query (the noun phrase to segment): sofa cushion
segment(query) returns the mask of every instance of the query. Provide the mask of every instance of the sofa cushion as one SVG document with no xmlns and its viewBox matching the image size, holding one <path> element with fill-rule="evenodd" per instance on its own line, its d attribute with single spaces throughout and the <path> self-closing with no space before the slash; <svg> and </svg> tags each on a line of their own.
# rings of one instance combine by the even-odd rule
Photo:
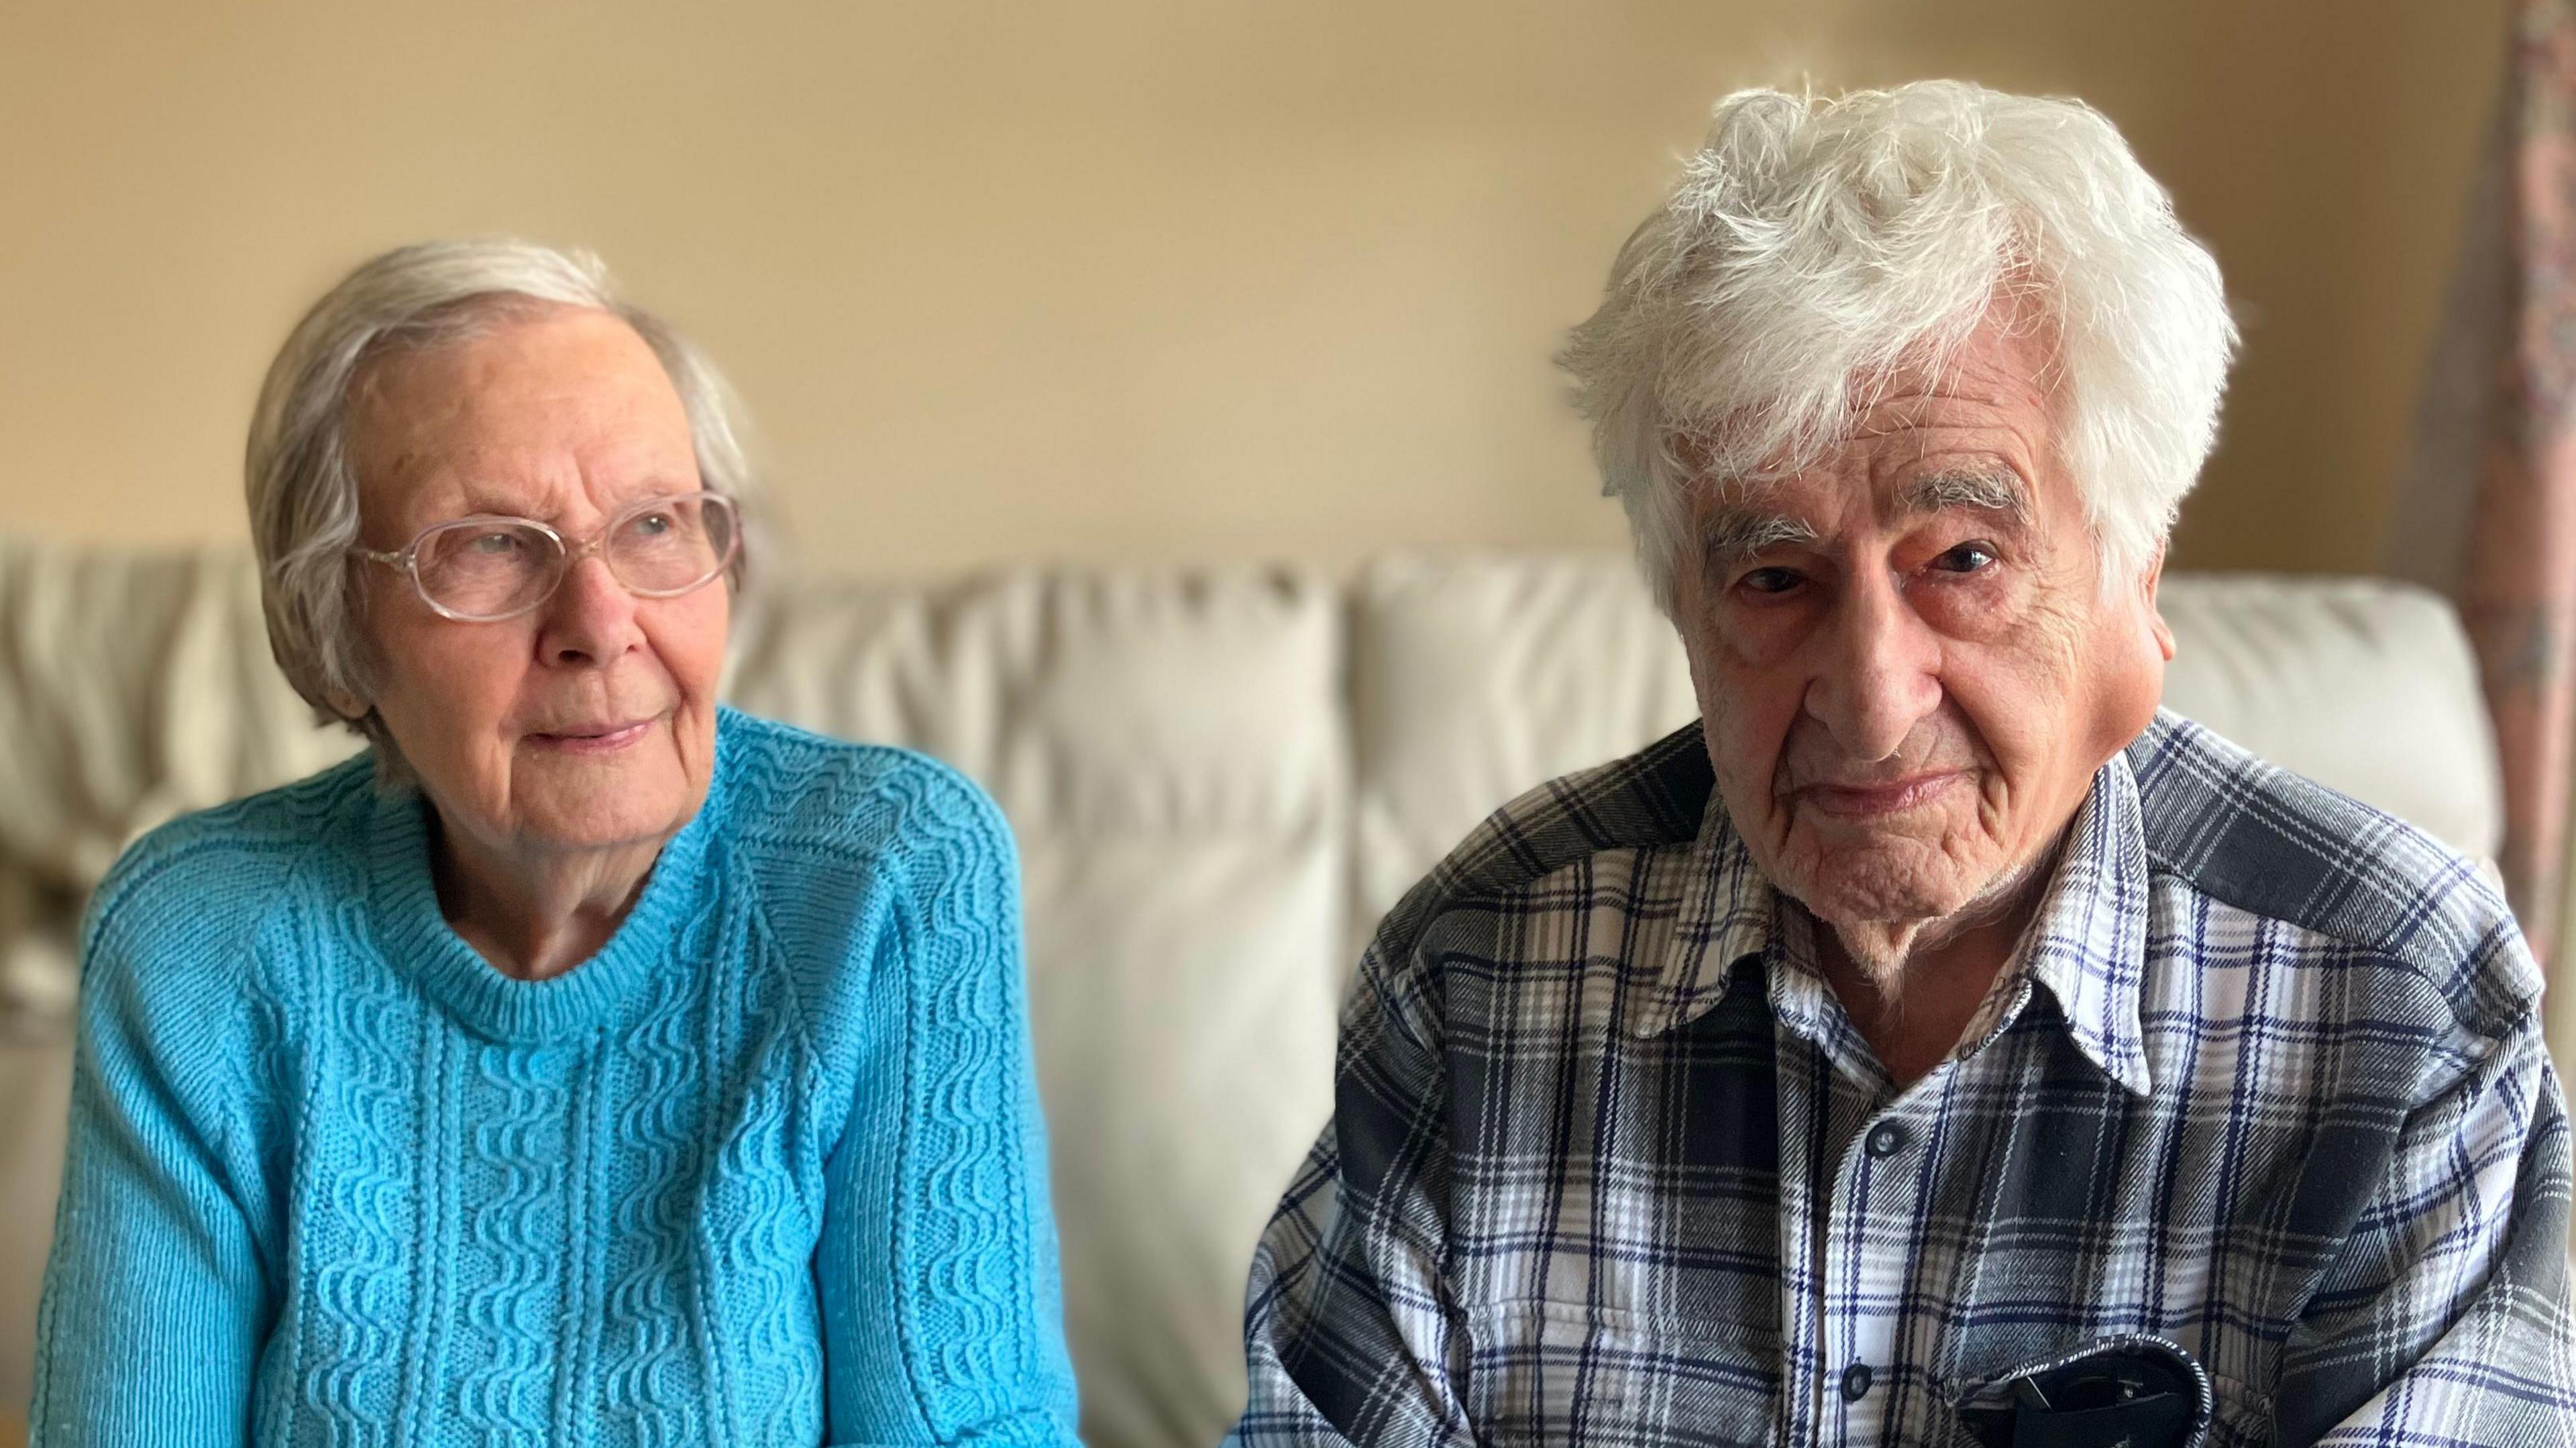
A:
<svg viewBox="0 0 2576 1448">
<path fill-rule="evenodd" d="M 2161 607 L 2180 645 L 2166 681 L 2164 703 L 2271 761 L 2397 815 L 2474 858 L 2491 859 L 2500 847 L 2503 825 L 2502 789 L 2476 661 L 2452 605 L 2422 588 L 2385 579 L 2213 573 L 2173 575 L 2160 592 Z"/>
<path fill-rule="evenodd" d="M 1697 716 L 1696 701 L 1676 635 L 1623 555 L 1388 556 L 1365 569 L 1353 594 L 1351 702 L 1354 746 L 1355 924 L 1361 943 L 1395 901 L 1489 812 L 1539 782 L 1627 754 Z"/>
<path fill-rule="evenodd" d="M 172 816 L 309 774 L 354 752 L 359 741 L 344 729 L 321 730 L 273 664 L 261 618 L 256 573 L 245 554 L 227 550 L 171 554 L 87 550 L 0 539 L 0 740 L 0 857 L 53 883 L 88 888 L 135 834 Z"/>
<path fill-rule="evenodd" d="M 795 583 L 752 600 L 738 624 L 730 695 L 742 708 L 840 736 L 906 744 L 939 755 L 987 785 L 1010 818 L 1022 857 L 1035 1042 L 1051 1141 L 1070 1340 L 1080 1381 L 1085 1440 L 1109 1446 L 1212 1443 L 1241 1405 L 1243 1371 L 1239 1330 L 1246 1264 L 1280 1189 L 1328 1112 L 1347 875 L 1340 615 L 1332 592 L 1311 577 L 1246 574 L 1021 574 L 939 589 Z"/>
</svg>

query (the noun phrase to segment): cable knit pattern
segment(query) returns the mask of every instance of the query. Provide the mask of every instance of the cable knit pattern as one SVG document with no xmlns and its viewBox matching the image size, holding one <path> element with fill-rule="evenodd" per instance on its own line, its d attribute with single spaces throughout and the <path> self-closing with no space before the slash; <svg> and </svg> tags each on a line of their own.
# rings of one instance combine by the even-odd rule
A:
<svg viewBox="0 0 2576 1448">
<path fill-rule="evenodd" d="M 328 1439 L 335 1447 L 379 1441 L 371 1426 L 388 1417 L 403 1314 L 399 1294 L 405 1261 L 403 1217 L 420 1204 L 405 1191 L 404 1168 L 410 1142 L 396 1139 L 407 1093 L 397 1004 L 367 985 L 326 994 L 327 1027 L 346 1060 L 318 1094 L 317 1110 L 346 1127 L 336 1134 L 337 1159 L 331 1164 L 325 1215 L 327 1256 L 315 1266 L 313 1295 L 322 1341 L 311 1357 L 320 1369 L 306 1381 L 307 1402 L 327 1414 L 334 1428 Z"/>
<path fill-rule="evenodd" d="M 694 1179 L 681 1093 L 693 1066 L 678 991 L 660 993 L 647 1018 L 624 1033 L 621 1064 L 634 1082 L 617 1120 L 619 1143 L 636 1162 L 612 1208 L 611 1251 L 626 1257 L 608 1292 L 610 1322 L 626 1340 L 626 1352 L 606 1384 L 611 1418 L 632 1423 L 637 1441 L 655 1444 L 686 1441 L 667 1382 L 686 1335 L 682 1304 L 692 1263 L 686 1200 L 676 1188 Z"/>
<path fill-rule="evenodd" d="M 1009 1039 L 1009 995 L 996 973 L 975 968 L 996 949 L 991 912 L 1017 913 L 1006 875 L 978 866 L 971 813 L 924 799 L 926 780 L 888 780 L 897 817 L 921 820 L 916 870 L 927 870 L 934 883 L 913 882 L 911 902 L 922 918 L 906 922 L 919 936 L 910 1072 L 920 1084 L 912 1179 L 919 1184 L 915 1209 L 898 1220 L 900 1229 L 917 1235 L 920 1279 L 905 1299 L 922 1353 L 932 1356 L 924 1375 L 969 1384 L 1026 1371 L 1008 1356 L 1022 1344 L 1000 1328 L 1026 1291 L 1018 1255 L 987 1251 L 986 1240 L 1017 1214 L 1010 1188 L 1022 1176 L 997 1057 Z M 965 1030 L 936 1030 L 940 1015 L 963 1023 Z M 990 1415 L 997 1404 L 973 1404 L 978 1416 Z"/>
<path fill-rule="evenodd" d="M 98 892 L 84 936 L 82 1024 L 66 1175 L 40 1320 L 35 1443 L 358 1445 L 1072 1443 L 1074 1415 L 1024 1007 L 1015 862 L 998 811 L 962 776 L 911 752 L 838 743 L 725 711 L 707 805 L 668 846 L 622 927 L 594 959 L 546 983 L 511 982 L 474 955 L 437 914 L 423 804 L 372 789 L 367 760 L 157 830 L 130 850 Z"/>
<path fill-rule="evenodd" d="M 725 1145 L 721 1171 L 740 1187 L 739 1230 L 729 1223 L 710 1223 L 722 1272 L 737 1285 L 745 1327 L 738 1346 L 718 1356 L 729 1374 L 743 1379 L 748 1400 L 771 1403 L 768 1416 L 743 1428 L 750 1441 L 769 1441 L 789 1431 L 782 1419 L 788 1401 L 777 1389 L 781 1382 L 811 1381 L 822 1369 L 817 1342 L 804 1325 L 813 1308 L 802 1296 L 810 1279 L 802 1264 L 812 1253 L 820 1222 L 785 1165 L 791 1159 L 783 1146 L 792 1137 L 792 1106 L 802 1091 L 785 1079 L 765 1079 L 727 1105 L 727 1114 L 740 1122 Z M 796 1012 L 755 1007 L 718 1014 L 718 1021 L 756 1018 L 771 1022 L 776 1035 L 763 1046 L 793 1058 L 805 1049 Z M 726 981 L 727 988 L 741 993 L 783 993 L 792 984 L 773 973 Z"/>
<path fill-rule="evenodd" d="M 467 1295 L 466 1328 L 492 1346 L 490 1359 L 470 1371 L 461 1394 L 462 1417 L 489 1448 L 536 1448 L 544 1442 L 544 1391 L 545 1339 L 540 1333 L 539 1283 L 544 1279 L 545 1241 L 536 1215 L 551 1173 L 540 1138 L 546 1120 L 560 1109 L 559 1095 L 539 1065 L 540 1047 L 483 1046 L 476 1053 L 479 1072 L 502 1094 L 500 1114 L 473 1129 L 473 1154 L 501 1178 L 502 1192 L 470 1211 L 472 1240 L 498 1264 L 498 1270 Z"/>
</svg>

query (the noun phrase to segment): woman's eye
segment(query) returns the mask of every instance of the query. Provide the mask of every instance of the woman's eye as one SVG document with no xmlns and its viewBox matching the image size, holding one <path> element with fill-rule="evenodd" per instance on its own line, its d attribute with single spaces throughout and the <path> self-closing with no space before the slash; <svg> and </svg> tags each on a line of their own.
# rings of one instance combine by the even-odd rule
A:
<svg viewBox="0 0 2576 1448">
<path fill-rule="evenodd" d="M 1959 545 L 1940 555 L 1935 561 L 1935 566 L 1943 571 L 1958 573 L 1971 573 L 1983 570 L 1997 560 L 1989 545 L 1972 542 Z"/>
<path fill-rule="evenodd" d="M 1752 570 L 1740 580 L 1740 585 L 1758 594 L 1775 595 L 1785 593 L 1796 587 L 1801 578 L 1794 571 L 1776 566 Z"/>
<path fill-rule="evenodd" d="M 506 556 L 520 547 L 520 540 L 513 534 L 502 530 L 475 536 L 467 542 L 466 548 L 474 554 L 490 557 Z"/>
<path fill-rule="evenodd" d="M 660 536 L 670 531 L 673 526 L 672 519 L 665 513 L 652 513 L 636 519 L 632 526 L 635 532 L 643 536 L 652 537 Z"/>
</svg>

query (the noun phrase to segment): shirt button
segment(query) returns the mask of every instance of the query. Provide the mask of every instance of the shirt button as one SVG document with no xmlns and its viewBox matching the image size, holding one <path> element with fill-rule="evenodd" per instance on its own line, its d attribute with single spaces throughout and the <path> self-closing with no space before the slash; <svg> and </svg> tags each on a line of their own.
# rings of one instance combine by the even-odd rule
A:
<svg viewBox="0 0 2576 1448">
<path fill-rule="evenodd" d="M 1873 1373 L 1866 1364 L 1855 1363 L 1848 1367 L 1842 1377 L 1840 1387 L 1842 1396 L 1846 1402 L 1855 1402 L 1867 1394 L 1873 1383 Z"/>
<path fill-rule="evenodd" d="M 1895 1122 L 1882 1122 L 1871 1129 L 1866 1138 L 1865 1148 L 1869 1156 L 1875 1159 L 1884 1160 L 1903 1150 L 1910 1140 L 1910 1134 L 1904 1126 Z"/>
</svg>

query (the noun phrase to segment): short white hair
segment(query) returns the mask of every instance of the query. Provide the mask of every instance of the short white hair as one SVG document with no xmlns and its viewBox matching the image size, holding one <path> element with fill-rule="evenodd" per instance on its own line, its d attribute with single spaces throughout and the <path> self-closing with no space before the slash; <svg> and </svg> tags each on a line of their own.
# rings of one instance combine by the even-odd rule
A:
<svg viewBox="0 0 2576 1448">
<path fill-rule="evenodd" d="M 1558 361 L 1574 379 L 1606 489 L 1624 502 L 1646 576 L 1669 613 L 1686 532 L 1685 488 L 1746 484 L 1795 472 L 1848 432 L 1855 415 L 1898 367 L 1927 362 L 1937 368 L 2003 298 L 2034 303 L 2059 340 L 2062 456 L 2079 488 L 2109 584 L 2156 559 L 2214 441 L 2219 404 L 2236 338 L 2215 259 L 2177 223 L 2168 194 L 2144 171 L 2110 120 L 2076 100 L 2020 97 L 1950 80 L 1824 98 L 1745 89 L 1718 102 L 1707 138 L 1663 203 L 1621 247 L 1600 308 L 1574 331 Z"/>
<path fill-rule="evenodd" d="M 395 752 L 372 714 L 346 721 L 330 696 L 371 697 L 370 668 L 358 592 L 359 482 L 350 463 L 349 415 L 353 387 L 370 363 L 389 355 L 463 340 L 533 303 L 607 311 L 632 326 L 657 356 L 684 406 L 703 487 L 739 498 L 752 484 L 732 393 L 706 356 L 665 322 L 620 298 L 596 255 L 510 239 L 431 241 L 391 250 L 363 263 L 315 303 L 290 334 L 266 373 L 249 434 L 245 467 L 247 503 L 272 653 L 290 682 L 324 720 L 344 720 L 377 742 L 379 761 L 392 766 Z"/>
</svg>

